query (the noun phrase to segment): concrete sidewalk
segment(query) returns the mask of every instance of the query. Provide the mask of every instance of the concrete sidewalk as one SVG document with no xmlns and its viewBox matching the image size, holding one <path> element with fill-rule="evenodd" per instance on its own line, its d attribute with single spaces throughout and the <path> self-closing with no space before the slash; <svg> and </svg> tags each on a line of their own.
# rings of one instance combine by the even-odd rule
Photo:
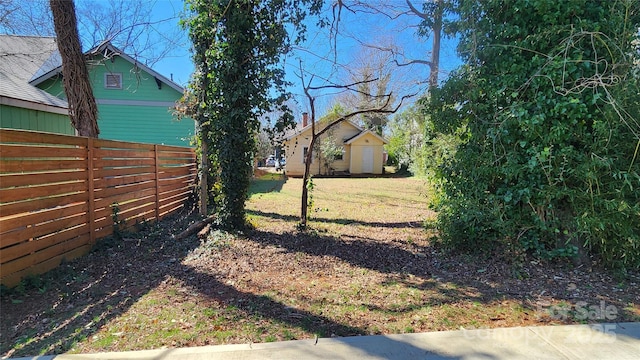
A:
<svg viewBox="0 0 640 360">
<path fill-rule="evenodd" d="M 213 359 L 268 359 L 291 360 L 322 359 L 526 359 L 640 359 L 640 323 L 609 323 L 607 324 L 527 327 L 449 331 L 412 334 L 326 338 L 268 343 L 211 346 L 188 348 L 151 350 L 113 353 L 50 356 L 23 359 L 81 360 L 86 359 L 186 359 L 190 360 Z"/>
</svg>

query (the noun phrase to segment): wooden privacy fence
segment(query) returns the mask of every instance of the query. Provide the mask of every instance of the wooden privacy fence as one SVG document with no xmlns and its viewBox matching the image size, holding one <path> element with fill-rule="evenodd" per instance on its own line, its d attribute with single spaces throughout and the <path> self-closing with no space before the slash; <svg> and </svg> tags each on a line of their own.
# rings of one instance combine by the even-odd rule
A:
<svg viewBox="0 0 640 360">
<path fill-rule="evenodd" d="M 42 273 L 58 266 L 63 259 L 67 260 L 86 254 L 96 240 L 114 233 L 114 217 L 128 226 L 146 220 L 157 220 L 183 207 L 193 192 L 196 170 L 195 156 L 192 149 L 183 147 L 123 142 L 17 130 L 0 129 L 0 282 L 7 286 L 15 286 L 25 275 Z"/>
</svg>

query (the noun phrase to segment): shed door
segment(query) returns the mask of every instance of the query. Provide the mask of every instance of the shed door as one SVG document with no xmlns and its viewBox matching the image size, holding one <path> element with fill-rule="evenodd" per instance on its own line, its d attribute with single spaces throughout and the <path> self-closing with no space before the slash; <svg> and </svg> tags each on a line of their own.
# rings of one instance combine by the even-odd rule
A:
<svg viewBox="0 0 640 360">
<path fill-rule="evenodd" d="M 367 147 L 363 147 L 362 154 L 362 173 L 373 173 L 373 162 L 374 154 L 373 147 L 369 146 L 365 146 Z"/>
</svg>

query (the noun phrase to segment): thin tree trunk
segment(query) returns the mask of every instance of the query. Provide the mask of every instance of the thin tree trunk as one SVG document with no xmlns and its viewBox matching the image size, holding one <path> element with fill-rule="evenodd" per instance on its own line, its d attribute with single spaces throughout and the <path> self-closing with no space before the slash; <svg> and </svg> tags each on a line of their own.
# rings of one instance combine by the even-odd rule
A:
<svg viewBox="0 0 640 360">
<path fill-rule="evenodd" d="M 75 6 L 73 0 L 49 0 L 53 16 L 58 48 L 62 61 L 63 84 L 69 107 L 69 115 L 72 124 L 77 131 L 78 135 L 97 138 L 99 133 L 97 122 L 97 107 L 93 93 L 85 60 L 78 33 Z"/>
<path fill-rule="evenodd" d="M 311 138 L 305 159 L 305 169 L 303 177 L 301 209 L 300 228 L 305 229 L 307 224 L 308 210 L 308 187 L 307 187 L 310 175 L 310 170 L 315 142 L 317 137 L 315 123 L 315 100 L 309 95 L 308 91 L 305 87 L 305 92 L 308 97 L 310 102 L 311 118 Z"/>
<path fill-rule="evenodd" d="M 439 68 L 441 35 L 442 29 L 444 9 L 444 0 L 434 0 L 436 3 L 436 8 L 433 14 L 433 23 L 432 27 L 433 35 L 433 41 L 431 61 L 418 61 L 418 63 L 423 63 L 429 65 L 430 69 L 429 82 L 429 88 L 432 89 L 436 87 L 438 83 L 438 76 Z M 410 0 L 406 0 L 406 2 L 412 12 L 424 20 L 429 22 L 431 14 L 421 12 L 414 6 Z"/>
<path fill-rule="evenodd" d="M 433 28 L 433 41 L 431 62 L 429 84 L 430 89 L 434 89 L 438 84 L 439 61 L 440 57 L 440 46 L 442 27 L 444 7 L 443 0 L 437 0 L 437 7 L 434 15 Z"/>
<path fill-rule="evenodd" d="M 306 228 L 308 213 L 308 187 L 307 187 L 310 176 L 310 171 L 313 153 L 313 147 L 315 144 L 317 136 L 315 134 L 314 125 L 312 125 L 312 135 L 310 143 L 305 159 L 305 169 L 303 177 L 302 194 L 301 209 L 301 213 L 300 224 L 302 228 Z"/>
</svg>

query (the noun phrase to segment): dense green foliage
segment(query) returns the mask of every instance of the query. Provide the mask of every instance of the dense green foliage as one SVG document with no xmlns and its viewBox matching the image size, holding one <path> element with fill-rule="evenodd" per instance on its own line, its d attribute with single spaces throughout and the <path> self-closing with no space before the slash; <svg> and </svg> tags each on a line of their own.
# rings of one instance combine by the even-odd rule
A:
<svg viewBox="0 0 640 360">
<path fill-rule="evenodd" d="M 389 123 L 388 143 L 385 147 L 389 155 L 389 164 L 398 167 L 401 172 L 407 170 L 414 175 L 421 176 L 433 177 L 437 169 L 455 153 L 456 147 L 460 142 L 459 133 L 464 132 L 464 127 L 456 132 L 449 134 L 436 131 L 430 115 L 424 105 L 420 102 L 396 115 Z"/>
<path fill-rule="evenodd" d="M 322 158 L 321 162 L 324 167 L 325 174 L 330 174 L 333 164 L 337 159 L 341 159 L 343 155 L 343 151 L 344 147 L 338 143 L 338 141 L 331 132 L 324 136 L 319 143 L 319 153 Z"/>
<path fill-rule="evenodd" d="M 301 22 L 308 13 L 305 8 L 309 8 L 311 12 L 317 12 L 322 2 L 313 0 L 188 0 L 190 16 L 185 22 L 194 46 L 194 61 L 198 70 L 191 83 L 197 104 L 196 117 L 206 135 L 210 157 L 215 158 L 217 167 L 212 171 L 216 176 L 220 186 L 221 195 L 216 205 L 220 226 L 229 229 L 242 229 L 245 225 L 245 203 L 247 199 L 256 148 L 256 135 L 260 128 L 259 117 L 268 111 L 276 109 L 281 110 L 285 115 L 279 125 L 292 120 L 290 113 L 283 104 L 287 97 L 281 60 L 290 47 L 292 41 L 288 31 L 292 29 L 300 30 Z"/>
<path fill-rule="evenodd" d="M 414 105 L 400 113 L 395 115 L 388 124 L 388 143 L 385 148 L 389 155 L 389 164 L 397 167 L 402 170 L 411 169 L 414 174 L 424 175 L 420 165 L 423 161 L 422 150 L 424 147 L 424 134 L 427 117 L 424 113 L 419 111 Z"/>
<path fill-rule="evenodd" d="M 460 53 L 466 63 L 442 87 L 432 92 L 429 104 L 436 131 L 449 134 L 458 133 L 462 142 L 452 159 L 439 167 L 438 224 L 445 246 L 462 251 L 504 251 L 511 256 L 521 256 L 527 253 L 546 258 L 596 255 L 608 265 L 623 268 L 638 268 L 640 264 L 640 161 L 637 147 L 640 143 L 638 48 L 637 41 L 640 22 L 640 3 L 632 0 L 622 1 L 547 0 L 481 1 L 459 1 Z"/>
</svg>

